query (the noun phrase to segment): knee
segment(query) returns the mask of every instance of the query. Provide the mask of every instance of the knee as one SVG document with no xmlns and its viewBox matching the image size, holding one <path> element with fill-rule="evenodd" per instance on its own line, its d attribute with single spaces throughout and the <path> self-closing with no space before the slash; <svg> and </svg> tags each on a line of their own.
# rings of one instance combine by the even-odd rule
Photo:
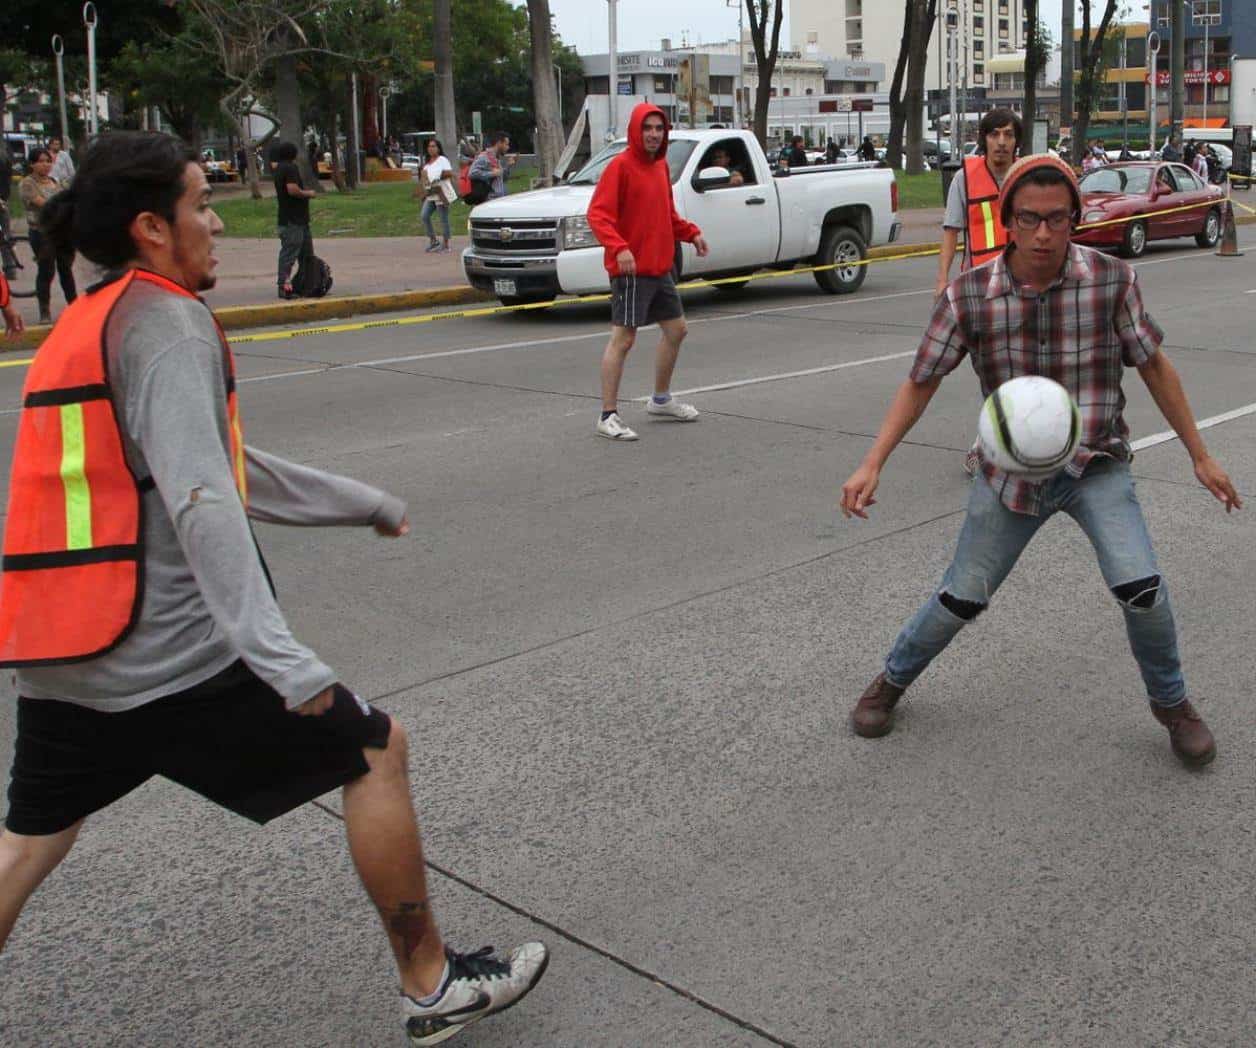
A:
<svg viewBox="0 0 1256 1048">
<path fill-rule="evenodd" d="M 687 322 L 682 319 L 670 327 L 668 334 L 671 340 L 674 344 L 679 345 L 686 337 L 688 333 Z"/>
<path fill-rule="evenodd" d="M 957 597 L 945 590 L 939 594 L 939 602 L 949 611 L 964 622 L 971 622 L 988 606 L 984 603 L 971 601 Z"/>
<path fill-rule="evenodd" d="M 626 356 L 633 347 L 636 339 L 636 333 L 635 329 L 625 329 L 624 333 L 617 335 L 612 341 L 611 348 L 621 356 Z"/>
<path fill-rule="evenodd" d="M 1162 588 L 1160 575 L 1154 575 L 1111 587 L 1111 591 L 1122 606 L 1131 610 L 1149 610 L 1158 603 Z"/>
<path fill-rule="evenodd" d="M 367 749 L 368 762 L 374 770 L 382 771 L 390 775 L 405 775 L 408 770 L 408 740 L 405 732 L 396 719 L 390 717 L 390 726 L 385 746 L 382 750 L 374 749 Z"/>
</svg>

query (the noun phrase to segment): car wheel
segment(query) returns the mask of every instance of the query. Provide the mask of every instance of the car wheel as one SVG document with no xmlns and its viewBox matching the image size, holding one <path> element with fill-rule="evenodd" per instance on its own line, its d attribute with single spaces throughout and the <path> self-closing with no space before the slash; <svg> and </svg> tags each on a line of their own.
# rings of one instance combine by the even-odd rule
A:
<svg viewBox="0 0 1256 1048">
<path fill-rule="evenodd" d="M 867 266 L 860 263 L 866 258 L 867 250 L 863 238 L 854 229 L 844 226 L 831 226 L 824 231 L 814 263 L 819 266 L 834 266 L 835 268 L 821 270 L 814 273 L 815 280 L 823 291 L 833 294 L 847 294 L 858 290 L 865 278 Z"/>
<path fill-rule="evenodd" d="M 1146 223 L 1140 220 L 1131 222 L 1127 225 L 1120 253 L 1127 258 L 1138 258 L 1144 254 L 1147 242 L 1147 234 Z"/>
<path fill-rule="evenodd" d="M 1219 210 L 1215 208 L 1208 212 L 1202 229 L 1195 237 L 1195 241 L 1200 248 L 1214 248 L 1220 238 L 1221 228 L 1221 219 Z"/>
</svg>

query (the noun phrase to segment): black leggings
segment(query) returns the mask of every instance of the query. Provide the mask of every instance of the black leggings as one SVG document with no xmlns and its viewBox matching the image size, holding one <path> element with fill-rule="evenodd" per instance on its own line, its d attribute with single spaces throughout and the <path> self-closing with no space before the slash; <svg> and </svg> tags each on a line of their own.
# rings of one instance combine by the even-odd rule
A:
<svg viewBox="0 0 1256 1048">
<path fill-rule="evenodd" d="M 51 242 L 38 231 L 31 228 L 29 232 L 30 245 L 38 264 L 36 280 L 36 298 L 42 309 L 47 310 L 50 302 L 51 287 L 54 271 L 59 278 L 61 288 L 67 304 L 73 301 L 78 296 L 72 269 L 75 254 L 72 248 L 57 252 Z"/>
</svg>

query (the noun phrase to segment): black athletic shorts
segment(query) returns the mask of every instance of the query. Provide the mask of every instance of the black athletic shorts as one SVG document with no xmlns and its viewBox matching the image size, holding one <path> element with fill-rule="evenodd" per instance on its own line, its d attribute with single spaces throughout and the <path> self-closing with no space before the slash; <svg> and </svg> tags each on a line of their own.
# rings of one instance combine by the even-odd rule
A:
<svg viewBox="0 0 1256 1048">
<path fill-rule="evenodd" d="M 669 273 L 661 276 L 621 276 L 612 278 L 612 324 L 635 329 L 650 324 L 683 317 L 683 302 Z"/>
<path fill-rule="evenodd" d="M 6 824 L 10 831 L 31 836 L 53 834 L 114 802 L 156 774 L 172 780 L 257 823 L 264 823 L 368 772 L 363 747 L 385 748 L 390 728 L 389 718 L 337 683 L 333 705 L 322 716 L 303 716 L 287 711 L 282 698 L 239 661 L 200 685 L 127 711 L 106 713 L 68 702 L 18 698 L 16 743 Z"/>
</svg>

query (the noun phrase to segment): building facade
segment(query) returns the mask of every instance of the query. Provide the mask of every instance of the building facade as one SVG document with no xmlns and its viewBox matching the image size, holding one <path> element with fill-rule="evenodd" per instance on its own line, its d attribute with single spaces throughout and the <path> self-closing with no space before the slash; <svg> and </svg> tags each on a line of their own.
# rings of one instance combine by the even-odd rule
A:
<svg viewBox="0 0 1256 1048">
<path fill-rule="evenodd" d="M 872 60 L 893 68 L 899 53 L 903 29 L 904 6 L 876 0 L 789 0 L 790 23 L 796 35 L 804 38 L 821 52 L 857 61 Z M 947 88 L 944 12 L 952 8 L 958 15 L 957 44 L 960 87 L 987 88 L 992 80 L 986 63 L 994 56 L 1023 49 L 1026 28 L 1022 0 L 943 0 L 939 5 L 939 18 L 930 43 L 925 81 L 926 89 Z"/>
<path fill-rule="evenodd" d="M 1151 100 L 1148 43 L 1149 25 L 1146 21 L 1109 26 L 1108 62 L 1104 75 L 1104 82 L 1099 99 L 1091 110 L 1092 125 L 1106 125 L 1128 129 L 1130 135 L 1140 140 L 1148 136 Z M 1081 70 L 1081 30 L 1074 30 L 1074 70 Z M 1167 121 L 1168 78 L 1159 92 L 1160 118 Z"/>
<path fill-rule="evenodd" d="M 1231 57 L 1256 58 L 1256 4 L 1249 0 L 1187 0 L 1185 24 L 1185 78 L 1184 121 L 1187 126 L 1226 126 L 1229 122 L 1232 82 Z M 1159 35 L 1161 44 L 1156 65 L 1156 78 L 1159 100 L 1158 123 L 1167 127 L 1171 68 L 1172 15 L 1169 0 L 1151 0 L 1151 28 Z"/>
</svg>

